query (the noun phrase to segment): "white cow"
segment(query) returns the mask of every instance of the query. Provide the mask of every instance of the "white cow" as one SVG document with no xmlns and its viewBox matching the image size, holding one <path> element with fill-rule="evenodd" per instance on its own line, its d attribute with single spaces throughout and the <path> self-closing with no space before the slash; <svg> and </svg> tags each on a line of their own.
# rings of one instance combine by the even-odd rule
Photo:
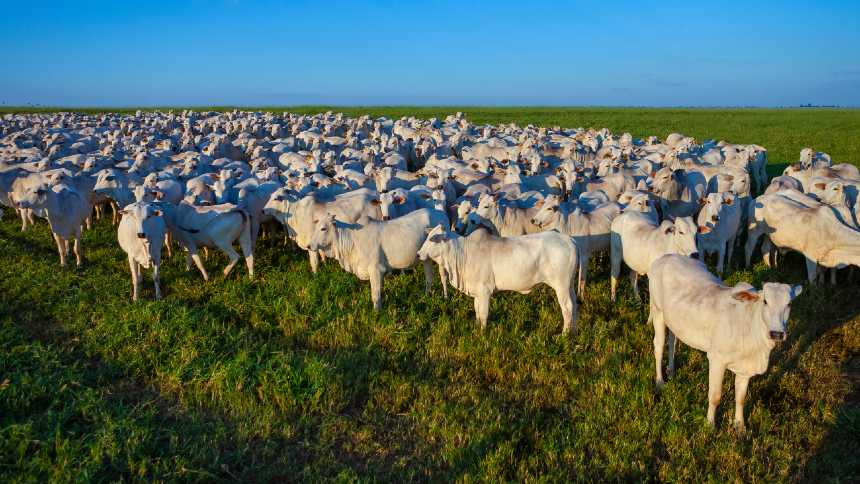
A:
<svg viewBox="0 0 860 484">
<path fill-rule="evenodd" d="M 639 298 L 637 282 L 638 276 L 646 274 L 654 260 L 667 253 L 674 253 L 692 257 L 698 257 L 696 242 L 697 227 L 692 218 L 688 217 L 677 218 L 673 221 L 664 221 L 658 225 L 649 213 L 630 211 L 622 214 L 614 219 L 611 226 L 611 300 L 615 300 L 618 279 L 623 261 L 630 269 L 630 277 L 635 297 Z"/>
<path fill-rule="evenodd" d="M 668 335 L 669 360 L 667 373 L 670 378 L 674 370 L 675 338 L 692 347 L 707 353 L 709 370 L 708 410 L 707 417 L 709 423 L 714 426 L 716 409 L 720 401 L 723 378 L 726 368 L 735 374 L 735 424 L 740 431 L 744 429 L 743 407 L 750 377 L 764 373 L 768 369 L 770 353 L 777 341 L 785 341 L 791 301 L 800 295 L 802 287 L 767 282 L 759 292 L 749 284 L 742 282 L 731 288 L 709 272 L 702 262 L 673 254 L 660 257 L 652 265 L 649 272 L 650 308 L 649 320 L 655 329 L 654 344 L 657 387 L 663 385 L 662 356 Z"/>
<path fill-rule="evenodd" d="M 137 202 L 127 206 L 121 211 L 122 217 L 118 229 L 118 241 L 120 246 L 127 254 L 131 273 L 133 290 L 132 300 L 137 302 L 142 275 L 141 270 L 152 266 L 153 271 L 152 276 L 155 289 L 155 299 L 161 299 L 161 293 L 159 279 L 159 272 L 161 260 L 161 248 L 164 243 L 167 229 L 161 210 L 154 204 L 146 202 Z"/>
<path fill-rule="evenodd" d="M 326 202 L 318 200 L 312 195 L 305 196 L 300 198 L 297 193 L 284 187 L 273 192 L 263 210 L 264 214 L 275 217 L 287 230 L 288 234 L 301 249 L 308 251 L 311 270 L 315 273 L 319 262 L 319 253 L 309 249 L 310 241 L 313 235 L 317 222 L 329 213 L 333 214 L 341 221 L 345 223 L 353 223 L 364 217 L 380 220 L 381 216 L 378 202 L 378 196 L 376 192 L 368 189 L 361 189 L 349 192 L 336 196 L 333 201 Z"/>
<path fill-rule="evenodd" d="M 482 328 L 487 328 L 490 296 L 498 290 L 510 290 L 528 294 L 537 284 L 544 283 L 553 288 L 561 308 L 564 322 L 563 331 L 567 333 L 576 329 L 577 313 L 576 297 L 572 279 L 578 267 L 578 250 L 575 243 L 571 238 L 553 231 L 512 237 L 498 237 L 481 228 L 465 238 L 439 225 L 432 230 L 418 253 L 421 260 L 431 259 L 439 265 L 441 274 L 446 274 L 452 286 L 474 298 L 476 317 Z"/>
<path fill-rule="evenodd" d="M 340 223 L 334 214 L 329 214 L 318 221 L 309 244 L 310 251 L 323 251 L 332 255 L 340 264 L 343 269 L 355 275 L 361 280 L 370 280 L 372 302 L 376 311 L 380 310 L 382 305 L 382 287 L 384 275 L 394 269 L 406 269 L 412 267 L 418 260 L 418 253 L 430 228 L 440 224 L 448 226 L 447 216 L 442 212 L 430 209 L 420 209 L 390 221 L 361 220 L 357 223 Z M 429 293 L 432 283 L 432 268 L 429 261 L 424 261 L 425 288 Z"/>
<path fill-rule="evenodd" d="M 64 184 L 49 186 L 45 183 L 34 187 L 30 187 L 20 196 L 15 199 L 18 208 L 45 212 L 58 249 L 61 268 L 66 265 L 66 255 L 68 251 L 68 240 L 74 239 L 74 251 L 77 266 L 81 267 L 82 263 L 80 244 L 82 226 L 91 213 L 92 209 L 87 202 L 87 198 L 79 193 L 71 186 Z"/>
<path fill-rule="evenodd" d="M 717 262 L 716 269 L 718 274 L 723 274 L 724 264 L 731 265 L 732 257 L 735 247 L 735 242 L 740 228 L 741 216 L 740 206 L 736 202 L 736 196 L 728 191 L 723 193 L 711 193 L 705 198 L 705 202 L 697 218 L 698 226 L 697 244 L 703 257 L 713 253 L 717 253 Z"/>
<path fill-rule="evenodd" d="M 238 239 L 249 273 L 249 277 L 253 278 L 254 259 L 251 232 L 251 218 L 247 212 L 233 204 L 225 204 L 206 206 L 196 206 L 184 201 L 176 205 L 168 203 L 161 204 L 165 220 L 175 240 L 188 251 L 186 258 L 186 269 L 190 270 L 190 261 L 193 260 L 204 279 L 208 281 L 209 276 L 198 254 L 198 247 L 218 248 L 230 259 L 223 271 L 225 278 L 239 260 L 239 255 L 233 247 L 233 243 Z"/>
<path fill-rule="evenodd" d="M 749 235 L 745 247 L 746 265 L 749 266 L 752 253 L 758 241 L 762 236 L 766 236 L 772 244 L 781 249 L 789 249 L 799 252 L 805 256 L 809 282 L 815 282 L 819 276 L 818 265 L 829 268 L 838 268 L 850 265 L 860 266 L 860 232 L 844 224 L 830 206 L 820 203 L 801 193 L 790 189 L 758 197 L 751 205 L 749 213 Z"/>
</svg>

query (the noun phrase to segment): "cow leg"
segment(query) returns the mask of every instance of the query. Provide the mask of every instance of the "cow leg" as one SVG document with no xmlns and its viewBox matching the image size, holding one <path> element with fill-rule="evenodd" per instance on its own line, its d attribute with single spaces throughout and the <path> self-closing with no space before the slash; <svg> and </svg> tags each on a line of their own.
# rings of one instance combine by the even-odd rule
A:
<svg viewBox="0 0 860 484">
<path fill-rule="evenodd" d="M 817 284 L 818 274 L 818 265 L 815 261 L 805 257 L 808 281 L 813 284 Z"/>
<path fill-rule="evenodd" d="M 638 288 L 638 280 L 639 274 L 635 271 L 631 269 L 630 272 L 630 282 L 633 289 L 635 299 L 640 302 L 641 300 Z"/>
<path fill-rule="evenodd" d="M 135 302 L 138 300 L 139 292 L 139 283 L 140 279 L 138 275 L 140 270 L 137 263 L 133 259 L 130 255 L 129 257 L 129 264 L 131 275 L 133 292 L 132 293 L 132 301 Z"/>
<path fill-rule="evenodd" d="M 152 279 L 154 284 L 155 296 L 156 301 L 161 299 L 160 280 L 159 281 L 160 264 L 153 263 L 153 268 Z"/>
<path fill-rule="evenodd" d="M 167 254 L 168 258 L 172 257 L 172 236 L 170 232 L 171 231 L 167 231 L 165 235 L 165 239 L 164 243 L 167 250 Z"/>
<path fill-rule="evenodd" d="M 612 245 L 610 257 L 611 259 L 611 300 L 613 303 L 616 299 L 617 284 L 621 269 L 621 264 L 623 259 L 621 249 Z M 614 233 L 612 237 L 616 237 Z"/>
<path fill-rule="evenodd" d="M 190 257 L 194 262 L 198 269 L 201 273 L 205 281 L 208 281 L 209 279 L 208 273 L 207 273 L 200 257 L 195 248 L 192 253 L 191 248 L 189 248 Z"/>
<path fill-rule="evenodd" d="M 677 338 L 671 330 L 667 328 L 667 333 L 668 355 L 667 378 L 671 378 L 674 376 L 675 366 L 675 356 L 677 349 Z"/>
<path fill-rule="evenodd" d="M 579 262 L 578 281 L 577 290 L 580 295 L 584 295 L 590 256 L 587 252 L 581 255 Z"/>
<path fill-rule="evenodd" d="M 486 329 L 488 317 L 490 294 L 480 294 L 474 298 L 474 304 L 476 313 L 476 317 L 479 323 L 482 330 Z"/>
<path fill-rule="evenodd" d="M 23 209 L 19 209 L 19 213 L 22 220 L 22 224 L 21 231 L 24 232 L 27 230 L 28 225 L 28 221 L 30 221 L 30 219 L 29 215 L 30 209 L 21 208 Z"/>
<path fill-rule="evenodd" d="M 246 221 L 246 224 L 239 236 L 239 242 L 242 253 L 245 259 L 247 270 L 248 268 L 249 278 L 253 278 L 254 274 L 254 260 L 253 251 L 257 242 L 249 230 L 257 230 L 249 228 Z"/>
<path fill-rule="evenodd" d="M 650 318 L 654 328 L 654 337 L 653 342 L 655 358 L 655 368 L 656 372 L 655 383 L 659 389 L 664 384 L 664 380 L 662 370 L 662 361 L 666 340 L 666 333 L 667 329 L 662 312 L 656 309 L 653 303 L 651 304 L 649 320 Z"/>
<path fill-rule="evenodd" d="M 433 276 L 432 263 L 429 259 L 422 262 L 424 275 L 425 277 L 425 292 L 429 294 L 431 292 L 433 281 Z"/>
<path fill-rule="evenodd" d="M 190 251 L 186 250 L 185 253 L 185 265 L 186 271 L 190 271 L 191 269 L 191 263 L 192 259 Z"/>
<path fill-rule="evenodd" d="M 224 268 L 223 273 L 225 277 L 227 277 L 240 258 L 239 255 L 232 246 L 232 245 L 228 243 L 220 244 L 219 243 L 218 248 L 228 256 L 229 260 L 228 265 Z"/>
<path fill-rule="evenodd" d="M 370 271 L 370 276 L 371 296 L 375 312 L 381 310 L 382 306 L 382 284 L 383 274 L 377 269 L 375 268 Z"/>
<path fill-rule="evenodd" d="M 736 237 L 732 237 L 727 241 L 726 266 L 731 267 L 733 257 L 733 253 L 735 249 L 735 243 L 737 239 Z"/>
<path fill-rule="evenodd" d="M 752 254 L 758 242 L 758 240 L 764 233 L 756 227 L 748 228 L 748 237 L 745 246 L 745 263 L 746 267 L 750 267 Z M 763 246 L 762 251 L 763 257 L 766 251 Z"/>
<path fill-rule="evenodd" d="M 719 404 L 721 398 L 722 382 L 726 365 L 720 361 L 709 358 L 709 379 L 708 402 L 707 420 L 712 427 L 715 425 L 715 420 L 716 410 Z"/>
<path fill-rule="evenodd" d="M 569 287 L 562 287 L 555 290 L 562 313 L 563 319 L 563 334 L 575 334 L 577 329 L 578 310 L 576 302 L 576 293 Z"/>
<path fill-rule="evenodd" d="M 745 429 L 744 416 L 744 403 L 746 396 L 750 377 L 745 375 L 735 374 L 735 410 L 734 423 L 736 428 L 739 432 L 743 432 Z"/>
<path fill-rule="evenodd" d="M 717 263 L 716 270 L 719 275 L 723 274 L 726 250 L 723 245 L 717 252 Z"/>
<path fill-rule="evenodd" d="M 309 250 L 308 252 L 309 256 L 309 260 L 312 273 L 316 273 L 318 268 L 319 260 L 317 251 Z"/>
<path fill-rule="evenodd" d="M 79 229 L 75 235 L 73 250 L 76 260 L 76 264 L 78 267 L 82 266 L 82 260 L 80 244 L 81 240 L 81 234 Z"/>
<path fill-rule="evenodd" d="M 65 267 L 66 263 L 66 257 L 65 244 L 63 240 L 57 234 L 53 234 L 57 247 L 60 259 L 60 263 L 61 267 Z"/>
<path fill-rule="evenodd" d="M 438 264 L 438 270 L 440 278 L 440 283 L 442 287 L 443 296 L 447 298 L 447 274 L 442 264 Z"/>
<path fill-rule="evenodd" d="M 837 269 L 838 268 L 834 267 L 830 269 L 830 281 L 831 285 L 836 285 L 837 283 Z"/>
</svg>

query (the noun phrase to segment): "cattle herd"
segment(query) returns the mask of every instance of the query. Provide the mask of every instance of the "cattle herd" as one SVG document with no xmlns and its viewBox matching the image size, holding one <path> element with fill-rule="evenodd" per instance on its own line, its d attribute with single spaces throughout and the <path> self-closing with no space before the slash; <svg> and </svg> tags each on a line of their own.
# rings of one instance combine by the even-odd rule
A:
<svg viewBox="0 0 860 484">
<path fill-rule="evenodd" d="M 625 264 L 637 299 L 637 277 L 647 274 L 658 386 L 663 383 L 662 354 L 668 345 L 668 374 L 672 373 L 677 339 L 707 353 L 710 368 L 708 419 L 712 425 L 726 368 L 735 373 L 736 397 L 735 425 L 743 429 L 743 405 L 749 378 L 767 371 L 770 350 L 785 337 L 790 304 L 802 287 L 768 282 L 760 290 L 744 282 L 728 287 L 701 262 L 714 253 L 717 273 L 721 275 L 741 246 L 747 266 L 758 244 L 768 266 L 787 250 L 803 254 L 810 284 L 836 277 L 836 269 L 860 264 L 860 232 L 857 224 L 860 175 L 853 164 L 833 164 L 828 155 L 804 148 L 798 161 L 768 183 L 766 150 L 762 146 L 698 140 L 678 134 L 640 139 L 607 130 L 475 125 L 459 113 L 440 119 L 350 117 L 332 113 L 312 115 L 237 112 L 187 112 L 88 115 L 69 113 L 4 115 L 0 124 L 0 203 L 20 215 L 23 231 L 39 217 L 48 220 L 63 267 L 72 242 L 77 265 L 82 265 L 81 230 L 91 227 L 91 219 L 110 216 L 118 228 L 118 244 L 128 255 L 134 300 L 138 300 L 143 268 L 151 268 L 156 300 L 161 297 L 158 274 L 163 251 L 184 250 L 187 270 L 194 264 L 205 280 L 209 279 L 198 249 L 218 249 L 228 256 L 225 277 L 243 256 L 250 277 L 254 277 L 254 246 L 281 226 L 300 249 L 307 251 L 314 273 L 321 259 L 332 258 L 361 280 L 369 280 L 374 309 L 382 308 L 384 275 L 422 263 L 427 291 L 432 288 L 435 262 L 445 297 L 448 284 L 474 298 L 476 317 L 482 328 L 487 324 L 490 296 L 501 289 L 527 293 L 540 282 L 552 287 L 558 299 L 565 333 L 577 329 L 577 293 L 586 291 L 589 260 L 602 253 L 610 255 L 612 300 Z"/>
</svg>

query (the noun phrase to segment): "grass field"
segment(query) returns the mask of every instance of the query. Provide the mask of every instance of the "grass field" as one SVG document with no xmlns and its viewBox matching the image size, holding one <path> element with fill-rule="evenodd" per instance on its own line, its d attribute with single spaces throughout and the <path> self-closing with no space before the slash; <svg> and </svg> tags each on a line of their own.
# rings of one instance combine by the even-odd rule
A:
<svg viewBox="0 0 860 484">
<path fill-rule="evenodd" d="M 373 313 L 368 287 L 329 261 L 313 276 L 305 258 L 279 236 L 261 241 L 257 254 L 258 276 L 251 282 L 242 269 L 206 283 L 175 254 L 162 268 L 163 301 L 155 303 L 147 272 L 142 302 L 132 304 L 127 262 L 106 219 L 84 236 L 85 267 L 61 270 L 45 222 L 24 234 L 9 212 L 0 223 L 0 475 L 3 482 L 58 480 L 378 480 L 395 481 L 554 480 L 789 481 L 858 480 L 860 468 L 860 284 L 841 273 L 840 286 L 808 287 L 793 306 L 789 339 L 772 354 L 770 372 L 752 380 L 746 408 L 748 433 L 739 435 L 731 428 L 733 392 L 727 377 L 716 430 L 706 427 L 707 360 L 702 353 L 681 347 L 676 375 L 658 395 L 653 389 L 653 330 L 646 324 L 647 306 L 632 299 L 630 287 L 622 282 L 620 303 L 608 302 L 608 261 L 594 261 L 592 281 L 582 301 L 578 335 L 562 338 L 560 314 L 551 290 L 542 287 L 530 295 L 498 294 L 491 303 L 489 328 L 483 333 L 475 326 L 471 299 L 457 293 L 445 300 L 438 289 L 425 296 L 419 269 L 386 277 L 384 311 Z M 860 110 L 647 110 L 623 109 L 463 108 L 474 122 L 511 122 L 569 126 L 594 126 L 662 136 L 672 131 L 767 146 L 773 164 L 796 160 L 800 148 L 808 145 L 832 154 L 835 161 L 860 162 Z M 729 282 L 803 281 L 801 258 L 790 256 L 778 271 L 759 263 L 749 270 L 732 269 Z M 442 115 L 457 108 L 342 108 L 347 113 Z M 212 255 L 205 261 L 211 273 L 225 265 L 224 257 Z"/>
</svg>

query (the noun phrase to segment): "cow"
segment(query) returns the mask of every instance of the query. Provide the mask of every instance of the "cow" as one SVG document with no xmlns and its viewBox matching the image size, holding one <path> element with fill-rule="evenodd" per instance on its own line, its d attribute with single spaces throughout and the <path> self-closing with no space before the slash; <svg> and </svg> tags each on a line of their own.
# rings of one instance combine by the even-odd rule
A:
<svg viewBox="0 0 860 484">
<path fill-rule="evenodd" d="M 726 368 L 735 374 L 735 411 L 734 422 L 739 431 L 745 430 L 743 407 L 750 378 L 763 373 L 768 369 L 770 353 L 777 342 L 785 341 L 791 301 L 801 295 L 802 287 L 776 283 L 765 283 L 760 292 L 744 281 L 730 288 L 710 272 L 702 262 L 675 254 L 668 254 L 657 259 L 649 270 L 650 311 L 648 319 L 654 326 L 655 378 L 658 388 L 664 384 L 662 369 L 663 350 L 668 339 L 668 377 L 673 375 L 676 339 L 708 355 L 709 379 L 707 420 L 711 426 L 715 426 L 715 413 L 720 400 L 723 379 Z"/>
<path fill-rule="evenodd" d="M 371 287 L 371 297 L 375 311 L 382 308 L 382 287 L 384 275 L 394 269 L 406 269 L 412 267 L 418 260 L 418 251 L 422 245 L 429 229 L 439 224 L 448 225 L 448 219 L 444 213 L 433 209 L 419 209 L 396 219 L 385 221 L 377 221 L 364 218 L 357 223 L 343 223 L 337 220 L 336 215 L 329 214 L 317 221 L 308 248 L 312 251 L 323 251 L 332 255 L 340 264 L 343 269 L 355 275 L 361 280 L 369 280 Z M 432 268 L 429 261 L 424 260 L 425 288 L 429 293 L 432 283 Z"/>
<path fill-rule="evenodd" d="M 703 257 L 713 253 L 717 253 L 717 262 L 716 269 L 718 274 L 722 275 L 725 264 L 731 265 L 732 257 L 735 247 L 735 242 L 740 228 L 741 216 L 740 206 L 736 202 L 736 196 L 728 191 L 723 193 L 711 193 L 704 200 L 704 204 L 697 218 L 698 228 L 697 242 L 699 250 Z"/>
<path fill-rule="evenodd" d="M 229 261 L 222 274 L 227 277 L 239 259 L 239 255 L 231 245 L 238 239 L 249 273 L 249 278 L 253 278 L 254 259 L 251 232 L 251 218 L 247 212 L 233 204 L 202 206 L 193 205 L 183 200 L 180 204 L 160 203 L 168 228 L 177 242 L 187 250 L 186 261 L 186 270 L 190 270 L 190 264 L 192 259 L 206 282 L 209 276 L 198 254 L 198 247 L 218 248 L 227 255 Z"/>
<path fill-rule="evenodd" d="M 476 318 L 482 329 L 487 326 L 490 298 L 493 293 L 502 290 L 509 290 L 527 294 L 538 284 L 543 283 L 554 289 L 562 312 L 564 333 L 568 334 L 576 330 L 577 312 L 576 296 L 572 279 L 578 268 L 578 248 L 571 238 L 554 231 L 510 237 L 498 237 L 481 228 L 468 236 L 461 236 L 440 225 L 432 229 L 418 253 L 420 260 L 431 259 L 439 265 L 441 274 L 446 275 L 452 286 L 474 298 Z"/>
<path fill-rule="evenodd" d="M 92 210 L 86 197 L 67 184 L 59 184 L 52 186 L 45 183 L 27 188 L 22 195 L 16 198 L 17 208 L 22 209 L 44 211 L 48 220 L 59 254 L 61 267 L 65 267 L 69 240 L 74 238 L 74 245 L 73 249 L 76 260 L 76 264 L 79 268 L 83 264 L 80 245 L 81 237 L 81 230 Z"/>
<path fill-rule="evenodd" d="M 132 301 L 137 302 L 142 274 L 142 269 L 152 267 L 152 279 L 154 284 L 156 301 L 161 299 L 159 276 L 161 260 L 161 248 L 164 243 L 167 230 L 162 212 L 155 204 L 146 202 L 136 202 L 123 208 L 120 212 L 122 216 L 118 228 L 118 241 L 120 246 L 127 254 L 131 273 L 133 290 L 132 295 Z"/>
<path fill-rule="evenodd" d="M 646 274 L 652 262 L 664 254 L 675 253 L 698 258 L 698 250 L 696 246 L 697 226 L 691 217 L 679 217 L 673 221 L 664 221 L 658 225 L 650 214 L 632 211 L 621 214 L 612 221 L 610 246 L 611 260 L 611 300 L 615 301 L 618 279 L 623 261 L 630 269 L 630 277 L 635 297 L 639 300 L 639 295 L 637 283 L 639 275 Z"/>
</svg>

